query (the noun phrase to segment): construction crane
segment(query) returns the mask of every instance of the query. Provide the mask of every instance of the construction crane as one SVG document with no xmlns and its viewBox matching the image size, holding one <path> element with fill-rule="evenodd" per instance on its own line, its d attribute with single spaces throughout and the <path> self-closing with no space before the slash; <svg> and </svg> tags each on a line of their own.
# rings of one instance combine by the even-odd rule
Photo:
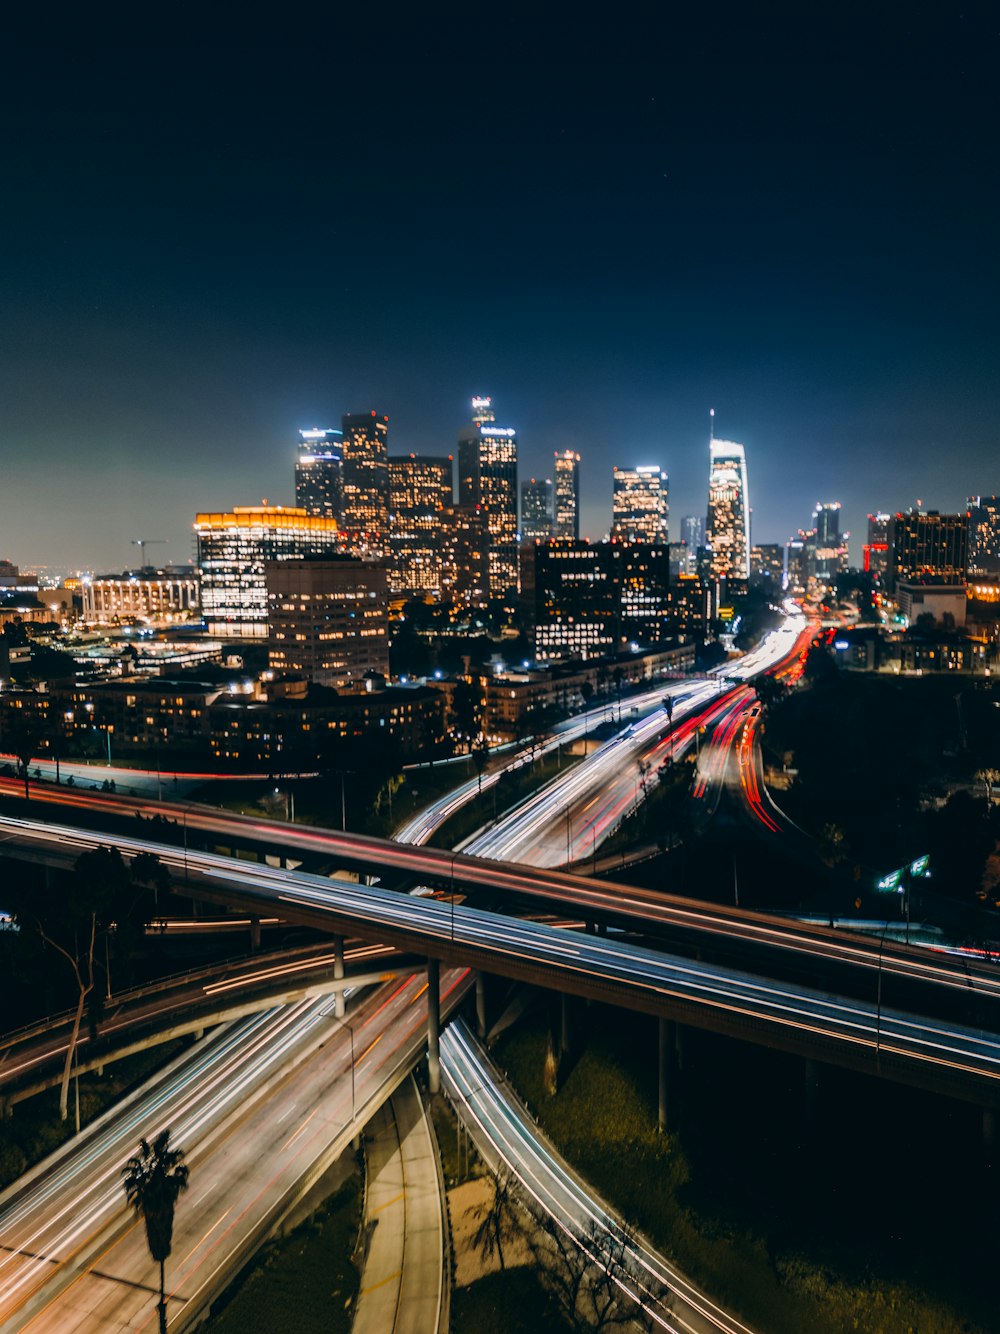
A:
<svg viewBox="0 0 1000 1334">
<path fill-rule="evenodd" d="M 163 545 L 167 544 L 166 539 L 132 539 L 131 544 L 139 547 L 140 553 L 140 568 L 146 568 L 146 548 L 150 545 Z"/>
</svg>

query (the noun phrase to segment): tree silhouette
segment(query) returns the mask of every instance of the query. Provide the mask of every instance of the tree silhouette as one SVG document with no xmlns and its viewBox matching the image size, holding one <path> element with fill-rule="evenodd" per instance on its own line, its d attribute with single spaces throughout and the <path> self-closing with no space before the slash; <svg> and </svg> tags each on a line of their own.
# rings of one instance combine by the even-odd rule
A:
<svg viewBox="0 0 1000 1334">
<path fill-rule="evenodd" d="M 150 1144 L 145 1138 L 140 1141 L 139 1151 L 129 1159 L 122 1171 L 122 1175 L 127 1202 L 144 1221 L 150 1255 L 159 1265 L 159 1295 L 158 1312 L 160 1333 L 166 1334 L 165 1263 L 171 1252 L 174 1213 L 177 1198 L 188 1185 L 189 1170 L 184 1161 L 184 1151 L 170 1147 L 170 1129 L 164 1129 Z"/>
<path fill-rule="evenodd" d="M 523 1221 L 520 1208 L 514 1194 L 515 1181 L 507 1170 L 501 1168 L 491 1174 L 491 1193 L 489 1199 L 475 1208 L 474 1217 L 480 1222 L 473 1238 L 473 1244 L 485 1260 L 491 1261 L 496 1254 L 501 1270 L 505 1269 L 505 1258 L 504 1247 L 523 1235 Z"/>
</svg>

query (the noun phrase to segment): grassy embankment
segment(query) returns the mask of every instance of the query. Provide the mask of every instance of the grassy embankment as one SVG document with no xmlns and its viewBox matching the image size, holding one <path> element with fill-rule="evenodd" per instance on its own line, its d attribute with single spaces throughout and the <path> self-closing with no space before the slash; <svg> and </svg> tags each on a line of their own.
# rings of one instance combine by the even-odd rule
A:
<svg viewBox="0 0 1000 1334">
<path fill-rule="evenodd" d="M 977 1142 L 975 1113 L 911 1091 L 826 1069 L 814 1123 L 803 1125 L 803 1079 L 801 1061 L 695 1032 L 686 1033 L 680 1135 L 659 1136 L 656 1129 L 656 1033 L 652 1020 L 593 1007 L 586 1012 L 588 1042 L 553 1100 L 543 1090 L 546 1025 L 532 1018 L 500 1043 L 499 1056 L 545 1129 L 583 1176 L 711 1296 L 769 1334 L 833 1334 L 852 1329 L 877 1334 L 957 1334 L 996 1328 L 990 1276 L 997 1231 Z"/>
</svg>

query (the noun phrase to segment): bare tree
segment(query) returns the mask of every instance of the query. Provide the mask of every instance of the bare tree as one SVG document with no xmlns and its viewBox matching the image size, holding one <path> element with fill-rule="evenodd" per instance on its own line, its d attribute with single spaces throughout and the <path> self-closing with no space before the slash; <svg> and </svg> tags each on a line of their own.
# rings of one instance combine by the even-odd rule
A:
<svg viewBox="0 0 1000 1334">
<path fill-rule="evenodd" d="M 515 1179 L 507 1169 L 502 1166 L 490 1175 L 491 1193 L 487 1200 L 475 1208 L 473 1215 L 479 1223 L 472 1242 L 484 1259 L 491 1262 L 496 1257 L 502 1271 L 506 1266 L 505 1248 L 524 1236 L 524 1218 L 521 1206 L 515 1194 Z"/>
</svg>

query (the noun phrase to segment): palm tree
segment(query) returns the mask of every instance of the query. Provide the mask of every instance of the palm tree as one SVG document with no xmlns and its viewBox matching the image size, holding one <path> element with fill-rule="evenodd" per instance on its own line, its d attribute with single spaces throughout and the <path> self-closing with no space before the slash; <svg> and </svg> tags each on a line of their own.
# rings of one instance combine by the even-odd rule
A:
<svg viewBox="0 0 1000 1334">
<path fill-rule="evenodd" d="M 170 1129 L 165 1129 L 150 1143 L 143 1138 L 140 1142 L 139 1152 L 131 1157 L 122 1171 L 127 1201 L 144 1220 L 151 1257 L 160 1264 L 158 1315 L 160 1334 L 166 1334 L 165 1261 L 170 1255 L 175 1204 L 180 1193 L 187 1188 L 189 1171 L 184 1162 L 184 1151 L 170 1147 Z"/>
</svg>

